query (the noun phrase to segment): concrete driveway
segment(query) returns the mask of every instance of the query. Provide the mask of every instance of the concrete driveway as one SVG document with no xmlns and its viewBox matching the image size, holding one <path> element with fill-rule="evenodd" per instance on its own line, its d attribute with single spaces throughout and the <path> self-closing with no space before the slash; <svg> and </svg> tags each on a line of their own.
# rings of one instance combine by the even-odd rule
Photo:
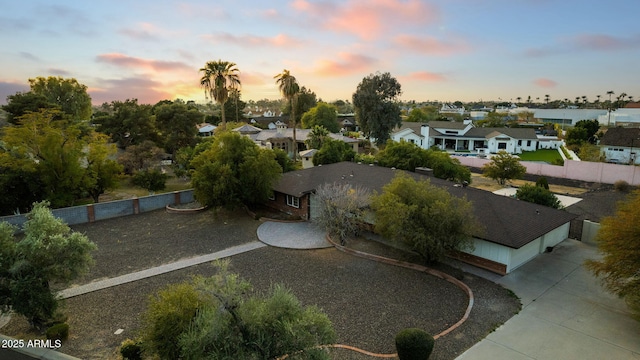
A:
<svg viewBox="0 0 640 360">
<path fill-rule="evenodd" d="M 545 253 L 506 276 L 500 277 L 484 273 L 489 278 L 511 290 L 522 299 L 523 310 L 456 359 L 467 360 L 570 359 L 618 359 L 640 359 L 640 322 L 633 319 L 623 301 L 604 291 L 598 280 L 582 266 L 585 259 L 598 257 L 597 247 L 574 240 L 565 240 L 550 253 Z"/>
</svg>

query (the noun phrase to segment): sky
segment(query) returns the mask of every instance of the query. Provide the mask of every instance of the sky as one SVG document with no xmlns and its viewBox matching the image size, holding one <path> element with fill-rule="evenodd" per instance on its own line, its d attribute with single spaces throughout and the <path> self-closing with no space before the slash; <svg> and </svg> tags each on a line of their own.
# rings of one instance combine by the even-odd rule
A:
<svg viewBox="0 0 640 360">
<path fill-rule="evenodd" d="M 25 1 L 0 0 L 0 104 L 6 103 L 6 96 L 28 90 L 28 78 L 55 76 L 74 78 L 86 86 L 94 104 L 135 98 L 141 103 L 154 104 L 162 99 L 207 102 L 198 71 L 209 61 L 222 60 L 235 63 L 240 72 L 242 100 L 280 99 L 274 77 L 287 68 L 301 85 L 313 91 L 323 101 L 350 100 L 363 78 L 377 72 L 388 72 L 402 84 L 402 101 L 512 101 L 550 97 L 551 100 L 587 96 L 590 101 L 608 99 L 606 92 L 625 93 L 640 101 L 640 24 L 640 0 L 433 0 L 285 0 L 256 1 L 240 0 L 173 1 L 159 0 Z"/>
</svg>

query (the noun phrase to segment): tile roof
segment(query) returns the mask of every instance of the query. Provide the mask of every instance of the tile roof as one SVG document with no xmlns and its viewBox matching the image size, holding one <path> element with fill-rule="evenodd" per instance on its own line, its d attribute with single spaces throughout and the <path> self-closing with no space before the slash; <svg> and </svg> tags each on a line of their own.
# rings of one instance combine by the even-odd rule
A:
<svg viewBox="0 0 640 360">
<path fill-rule="evenodd" d="M 404 172 L 418 179 L 430 179 L 431 184 L 445 188 L 454 196 L 465 197 L 472 202 L 476 217 L 485 229 L 475 237 L 491 242 L 517 249 L 527 244 L 550 231 L 563 225 L 577 216 L 564 211 L 522 201 L 516 199 L 469 187 L 456 187 L 454 183 L 431 177 L 414 173 L 382 167 L 348 162 L 342 162 L 334 164 L 319 166 L 302 170 L 285 173 L 273 190 L 286 194 L 299 197 L 312 192 L 319 186 L 326 183 L 347 182 L 365 187 L 372 191 L 381 192 L 383 186 L 391 181 L 397 172 Z"/>
<path fill-rule="evenodd" d="M 462 122 L 444 121 L 431 121 L 427 123 L 431 128 L 436 128 L 451 129 L 460 130 L 464 129 L 468 126 Z"/>
</svg>

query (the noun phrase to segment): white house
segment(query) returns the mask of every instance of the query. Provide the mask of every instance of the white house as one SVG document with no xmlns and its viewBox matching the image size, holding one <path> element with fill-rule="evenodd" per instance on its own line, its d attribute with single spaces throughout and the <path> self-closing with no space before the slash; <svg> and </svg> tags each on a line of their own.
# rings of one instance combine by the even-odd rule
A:
<svg viewBox="0 0 640 360">
<path fill-rule="evenodd" d="M 484 152 L 496 153 L 500 151 L 505 151 L 511 154 L 518 154 L 524 151 L 534 151 L 540 148 L 557 148 L 560 143 L 559 139 L 547 136 L 537 135 L 534 129 L 530 128 L 476 128 L 470 121 L 460 122 L 438 121 L 432 121 L 428 123 L 404 123 L 401 127 L 391 134 L 391 139 L 395 141 L 403 140 L 416 144 L 422 148 L 428 149 L 435 146 L 440 149 L 454 152 L 459 151 L 474 152 L 485 148 Z"/>
<path fill-rule="evenodd" d="M 640 164 L 640 156 L 636 156 L 640 150 L 640 128 L 627 128 L 617 127 L 608 129 L 600 141 L 599 145 L 601 149 L 601 153 L 604 155 L 607 162 L 625 164 Z"/>
</svg>

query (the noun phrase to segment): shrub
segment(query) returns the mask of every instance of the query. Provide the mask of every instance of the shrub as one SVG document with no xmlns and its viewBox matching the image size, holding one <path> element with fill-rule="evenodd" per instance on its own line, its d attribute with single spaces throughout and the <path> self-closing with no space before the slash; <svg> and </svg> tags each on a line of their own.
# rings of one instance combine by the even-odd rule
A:
<svg viewBox="0 0 640 360">
<path fill-rule="evenodd" d="M 541 177 L 537 179 L 536 184 L 537 187 L 542 187 L 546 189 L 547 190 L 549 190 L 549 185 L 547 180 L 546 177 Z"/>
<path fill-rule="evenodd" d="M 124 360 L 142 360 L 142 348 L 140 342 L 129 339 L 127 339 L 121 343 L 120 352 Z"/>
<path fill-rule="evenodd" d="M 434 341 L 433 337 L 421 329 L 413 328 L 408 328 L 401 331 L 397 334 L 395 339 L 396 343 L 396 348 L 399 360 L 427 360 L 430 356 L 434 347 Z"/>
<path fill-rule="evenodd" d="M 46 338 L 52 340 L 63 340 L 61 341 L 67 340 L 69 333 L 69 325 L 66 323 L 60 323 L 54 325 L 50 327 L 46 330 Z"/>
<path fill-rule="evenodd" d="M 619 180 L 614 183 L 614 188 L 616 191 L 623 192 L 628 192 L 630 189 L 630 187 L 629 183 L 623 180 Z"/>
<path fill-rule="evenodd" d="M 132 184 L 136 186 L 144 188 L 150 192 L 154 192 L 164 190 L 166 186 L 166 182 L 169 176 L 158 169 L 148 169 L 146 170 L 137 171 L 132 178 Z"/>
</svg>

